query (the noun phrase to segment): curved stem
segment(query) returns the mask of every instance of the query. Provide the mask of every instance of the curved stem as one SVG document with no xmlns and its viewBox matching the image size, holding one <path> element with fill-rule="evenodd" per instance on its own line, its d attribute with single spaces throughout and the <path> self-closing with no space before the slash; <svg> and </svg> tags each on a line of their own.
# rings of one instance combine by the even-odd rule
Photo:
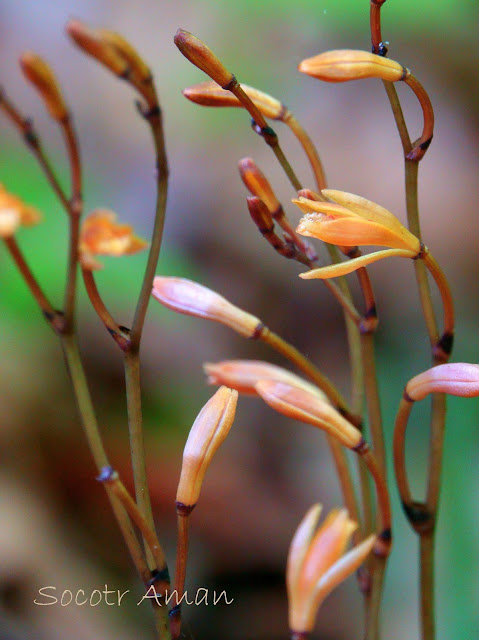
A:
<svg viewBox="0 0 479 640">
<path fill-rule="evenodd" d="M 288 126 L 301 145 L 308 159 L 314 175 L 317 189 L 321 192 L 326 186 L 326 180 L 323 166 L 316 148 L 310 137 L 291 111 L 285 109 L 279 119 L 281 121 Z"/>
<path fill-rule="evenodd" d="M 412 496 L 407 478 L 405 455 L 405 439 L 407 426 L 413 403 L 406 398 L 402 398 L 396 418 L 394 430 L 393 443 L 393 457 L 396 480 L 397 485 L 402 505 L 406 512 L 412 508 L 413 502 Z"/>
<path fill-rule="evenodd" d="M 426 152 L 432 140 L 434 129 L 434 114 L 432 105 L 429 96 L 422 85 L 412 73 L 408 72 L 403 81 L 412 89 L 419 101 L 423 112 L 424 123 L 423 126 L 423 131 L 420 138 L 414 144 L 414 148 L 407 154 L 407 159 L 419 162 Z"/>
<path fill-rule="evenodd" d="M 96 312 L 110 334 L 123 350 L 127 350 L 129 343 L 129 338 L 122 331 L 107 309 L 99 293 L 93 273 L 91 270 L 82 268 L 82 274 L 86 290 L 90 300 Z"/>
</svg>

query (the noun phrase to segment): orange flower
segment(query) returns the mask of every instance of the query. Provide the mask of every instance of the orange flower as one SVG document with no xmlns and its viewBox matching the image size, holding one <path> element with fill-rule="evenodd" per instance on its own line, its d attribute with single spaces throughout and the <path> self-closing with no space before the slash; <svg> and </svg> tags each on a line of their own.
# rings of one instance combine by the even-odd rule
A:
<svg viewBox="0 0 479 640">
<path fill-rule="evenodd" d="M 328 278 L 346 274 L 383 258 L 393 256 L 415 258 L 421 251 L 420 241 L 402 225 L 396 217 L 386 209 L 360 196 L 340 191 L 326 189 L 322 191 L 323 196 L 335 202 L 327 202 L 312 200 L 301 197 L 293 201 L 307 215 L 302 218 L 297 229 L 298 234 L 315 237 L 329 243 L 342 246 L 375 245 L 390 247 L 392 249 L 369 254 L 346 262 L 317 269 L 301 274 L 301 278 Z"/>
<path fill-rule="evenodd" d="M 410 380 L 406 386 L 406 391 L 407 395 L 411 400 L 416 401 L 421 400 L 429 394 L 439 392 L 464 397 L 473 397 L 479 395 L 479 365 L 467 363 L 451 363 L 436 366 L 421 373 Z"/>
<path fill-rule="evenodd" d="M 85 219 L 82 226 L 80 236 L 80 260 L 83 268 L 89 270 L 101 269 L 103 265 L 94 259 L 94 255 L 119 256 L 133 254 L 146 248 L 148 243 L 134 234 L 131 225 L 116 223 L 116 214 L 112 211 L 105 209 L 98 209 L 89 214 Z"/>
<path fill-rule="evenodd" d="M 60 122 L 64 120 L 68 117 L 68 111 L 58 84 L 51 68 L 41 57 L 32 52 L 25 52 L 20 59 L 20 65 L 24 74 L 28 81 L 32 83 L 41 96 L 50 115 L 53 119 Z"/>
<path fill-rule="evenodd" d="M 271 380 L 260 380 L 255 387 L 257 392 L 267 404 L 277 411 L 296 420 L 310 424 L 323 430 L 338 440 L 346 447 L 353 449 L 363 442 L 361 432 L 347 420 L 325 400 L 317 394 L 307 391 L 301 387 L 288 383 Z"/>
<path fill-rule="evenodd" d="M 38 223 L 41 218 L 40 213 L 34 208 L 25 204 L 20 198 L 7 192 L 4 187 L 0 184 L 0 237 L 5 238 L 13 236 L 20 226 L 31 226 Z"/>
<path fill-rule="evenodd" d="M 308 634 L 313 629 L 318 608 L 329 593 L 359 567 L 373 548 L 376 537 L 372 535 L 345 555 L 345 550 L 352 534 L 357 527 L 356 523 L 349 519 L 348 512 L 344 509 L 331 511 L 315 534 L 315 530 L 322 508 L 318 503 L 310 509 L 300 524 L 291 543 L 288 557 L 286 577 L 289 606 L 289 624 L 291 632 L 297 634 Z"/>
<path fill-rule="evenodd" d="M 234 420 L 238 395 L 237 391 L 222 386 L 205 405 L 198 415 L 191 429 L 184 449 L 181 473 L 177 492 L 176 501 L 184 508 L 193 509 L 198 499 L 205 474 L 215 453 L 228 434 Z"/>
<path fill-rule="evenodd" d="M 175 311 L 185 314 L 208 319 L 224 324 L 243 336 L 249 338 L 253 337 L 262 325 L 259 319 L 237 307 L 216 292 L 188 279 L 181 278 L 157 276 L 154 280 L 152 294 L 155 298 L 165 306 Z"/>
</svg>

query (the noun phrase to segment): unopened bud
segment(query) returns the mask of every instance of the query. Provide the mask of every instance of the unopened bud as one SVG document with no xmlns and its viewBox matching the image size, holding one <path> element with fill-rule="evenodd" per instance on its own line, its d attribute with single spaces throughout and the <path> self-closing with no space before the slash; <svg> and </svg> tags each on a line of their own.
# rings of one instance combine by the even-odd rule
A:
<svg viewBox="0 0 479 640">
<path fill-rule="evenodd" d="M 423 398 L 432 393 L 446 393 L 452 395 L 464 397 L 474 397 L 479 395 L 479 365 L 467 363 L 451 363 L 439 365 L 427 370 L 416 376 L 409 381 L 406 386 L 406 393 L 409 398 L 414 401 L 422 400 Z"/>
<path fill-rule="evenodd" d="M 247 360 L 228 360 L 216 363 L 204 363 L 203 368 L 208 377 L 206 381 L 210 384 L 223 385 L 236 389 L 239 393 L 257 395 L 256 384 L 261 380 L 269 380 L 277 382 L 283 382 L 302 389 L 321 398 L 325 402 L 329 402 L 326 396 L 320 389 L 284 368 L 263 361 Z"/>
<path fill-rule="evenodd" d="M 229 327 L 241 335 L 250 338 L 254 337 L 262 326 L 261 321 L 256 317 L 235 306 L 219 294 L 193 281 L 181 278 L 157 276 L 154 280 L 152 294 L 155 298 L 165 306 L 175 311 L 185 314 L 204 318 L 216 321 Z"/>
<path fill-rule="evenodd" d="M 151 72 L 148 66 L 141 57 L 133 46 L 121 35 L 111 30 L 101 28 L 96 30 L 99 39 L 106 43 L 110 46 L 127 62 L 129 67 L 133 74 L 135 74 L 139 81 L 144 82 L 148 82 L 151 78 Z"/>
<path fill-rule="evenodd" d="M 315 394 L 310 393 L 302 388 L 286 383 L 269 380 L 264 380 L 257 383 L 256 390 L 266 403 L 280 413 L 299 421 L 311 424 L 325 431 L 338 440 L 345 446 L 352 449 L 361 444 L 362 440 L 361 432 L 349 422 L 336 410 L 329 404 Z"/>
<path fill-rule="evenodd" d="M 238 395 L 237 391 L 222 386 L 205 405 L 198 415 L 192 427 L 184 449 L 181 473 L 176 497 L 177 508 L 190 511 L 197 503 L 205 474 L 215 453 L 228 434 L 234 420 Z"/>
<path fill-rule="evenodd" d="M 216 81 L 207 81 L 202 83 L 185 88 L 182 93 L 186 98 L 195 103 L 203 106 L 216 107 L 241 107 L 243 106 L 236 96 L 229 91 L 221 88 Z M 280 119 L 284 116 L 286 109 L 277 99 L 265 93 L 247 85 L 241 84 L 243 90 L 262 114 L 264 116 L 271 119 Z"/>
<path fill-rule="evenodd" d="M 209 76 L 223 88 L 227 87 L 234 81 L 234 77 L 206 45 L 198 38 L 192 34 L 179 28 L 173 40 L 182 54 L 193 64 Z"/>
<path fill-rule="evenodd" d="M 298 67 L 299 71 L 328 82 L 342 82 L 352 80 L 368 78 L 378 78 L 392 82 L 404 80 L 410 72 L 399 63 L 388 58 L 364 51 L 344 49 L 340 50 L 328 51 L 313 57 L 303 60 Z"/>
<path fill-rule="evenodd" d="M 27 80 L 33 84 L 41 96 L 50 115 L 54 120 L 59 121 L 65 120 L 69 114 L 57 81 L 49 65 L 40 57 L 32 52 L 25 52 L 20 59 L 20 66 Z"/>
<path fill-rule="evenodd" d="M 269 182 L 251 157 L 247 157 L 240 160 L 238 167 L 242 179 L 245 185 L 252 195 L 256 196 L 265 203 L 269 210 L 272 214 L 276 213 L 281 207 L 281 206 Z"/>
<path fill-rule="evenodd" d="M 120 77 L 126 77 L 129 70 L 129 62 L 121 55 L 117 51 L 113 46 L 103 39 L 93 30 L 88 27 L 78 20 L 70 20 L 66 27 L 67 32 L 77 45 L 87 54 L 94 58 L 101 64 L 108 68 L 114 74 Z"/>
</svg>

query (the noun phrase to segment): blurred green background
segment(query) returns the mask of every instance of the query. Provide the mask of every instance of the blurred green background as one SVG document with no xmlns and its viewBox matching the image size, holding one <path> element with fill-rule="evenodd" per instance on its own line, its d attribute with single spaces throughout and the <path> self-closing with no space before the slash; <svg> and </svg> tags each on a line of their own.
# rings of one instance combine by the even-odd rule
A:
<svg viewBox="0 0 479 640">
<path fill-rule="evenodd" d="M 110 0 L 4 1 L 0 5 L 1 85 L 25 114 L 31 115 L 63 179 L 68 175 L 60 136 L 16 65 L 19 53 L 31 48 L 52 63 L 74 113 L 84 164 L 86 210 L 109 206 L 147 238 L 150 233 L 155 194 L 152 146 L 147 129 L 135 112 L 131 91 L 75 49 L 64 35 L 64 25 L 71 16 L 117 30 L 129 39 L 152 66 L 164 110 L 171 179 L 164 247 L 157 272 L 197 279 L 255 314 L 319 363 L 346 394 L 349 384 L 343 324 L 337 306 L 319 282 L 300 282 L 297 266 L 283 261 L 266 245 L 249 220 L 236 164 L 239 158 L 251 154 L 274 184 L 294 221 L 299 215 L 286 203 L 293 196 L 270 151 L 250 129 L 247 116 L 239 110 L 208 110 L 186 102 L 180 90 L 205 78 L 178 53 L 171 40 L 178 26 L 193 32 L 208 43 L 240 80 L 276 95 L 293 110 L 318 145 L 331 187 L 357 193 L 382 204 L 404 219 L 403 171 L 399 141 L 386 98 L 379 81 L 326 86 L 295 71 L 300 60 L 330 48 L 369 48 L 369 3 L 364 0 L 231 1 L 141 0 L 135 4 Z M 2 246 L 0 250 L 0 440 L 2 455 L 0 478 L 0 638 L 151 638 L 150 611 L 136 603 L 142 595 L 100 487 L 82 433 L 59 348 Z M 271 640 L 286 637 L 285 558 L 292 533 L 308 507 L 318 499 L 329 508 L 339 503 L 339 494 L 321 434 L 276 416 L 256 399 L 241 399 L 234 428 L 210 471 L 194 518 L 188 588 L 225 589 L 235 603 L 227 607 L 190 607 L 185 615 L 194 637 Z M 413 70 L 429 91 L 437 115 L 434 140 L 420 168 L 420 198 L 424 239 L 451 280 L 459 316 L 454 360 L 476 362 L 479 357 L 477 251 L 479 51 L 477 45 L 478 2 L 390 0 L 383 7 L 383 34 L 390 44 L 389 54 Z M 152 301 L 143 345 L 143 384 L 149 472 L 159 533 L 173 567 L 175 531 L 174 500 L 184 441 L 194 417 L 213 391 L 205 386 L 201 363 L 236 357 L 263 358 L 286 364 L 258 344 L 245 342 L 222 327 L 171 313 Z M 479 548 L 475 532 L 479 523 L 477 400 L 450 399 L 437 549 L 438 638 L 471 639 L 479 633 Z M 377 338 L 378 368 L 388 444 L 401 391 L 407 379 L 428 366 L 428 343 L 416 294 L 412 266 L 404 260 L 371 267 L 380 316 Z M 4 116 L 0 114 L 0 182 L 44 213 L 42 225 L 19 233 L 19 242 L 50 297 L 60 306 L 66 254 L 66 219 L 34 161 Z M 79 307 L 80 341 L 98 413 L 112 461 L 129 481 L 123 374 L 119 354 L 81 292 Z M 405 523 L 393 488 L 395 544 L 388 571 L 384 608 L 385 637 L 417 638 L 417 542 Z M 128 326 L 144 268 L 145 255 L 106 261 L 97 283 L 119 322 Z M 353 579 L 330 597 L 318 616 L 317 637 L 333 639 L 357 637 L 362 624 L 360 599 Z M 91 591 L 108 583 L 111 589 L 131 589 L 134 596 L 121 607 L 39 607 L 32 604 L 40 586 Z M 408 442 L 409 470 L 417 495 L 421 496 L 427 461 L 427 405 L 414 412 Z M 287 131 L 277 128 L 288 156 L 304 184 L 313 186 L 310 171 L 300 149 Z M 406 87 L 399 87 L 413 138 L 420 133 L 421 113 Z"/>
</svg>

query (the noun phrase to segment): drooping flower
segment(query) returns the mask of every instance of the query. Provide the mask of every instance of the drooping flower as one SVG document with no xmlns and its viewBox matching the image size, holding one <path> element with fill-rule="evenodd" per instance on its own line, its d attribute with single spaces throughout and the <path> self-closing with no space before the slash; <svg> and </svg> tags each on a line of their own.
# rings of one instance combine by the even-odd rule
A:
<svg viewBox="0 0 479 640">
<path fill-rule="evenodd" d="M 0 183 L 0 238 L 7 238 L 13 236 L 20 226 L 31 226 L 36 224 L 41 220 L 41 215 L 35 208 L 25 204 L 20 198 L 6 191 L 4 187 Z"/>
<path fill-rule="evenodd" d="M 112 211 L 105 209 L 98 209 L 89 214 L 84 220 L 81 228 L 79 245 L 80 253 L 80 260 L 83 268 L 89 270 L 98 270 L 104 266 L 93 257 L 97 255 L 118 256 L 134 254 L 146 248 L 148 243 L 134 234 L 131 225 L 116 222 L 116 214 Z"/>
<path fill-rule="evenodd" d="M 363 443 L 362 433 L 326 401 L 315 393 L 310 392 L 299 386 L 289 383 L 270 380 L 260 380 L 255 387 L 257 392 L 267 404 L 277 411 L 296 420 L 310 424 L 321 429 L 338 440 L 345 446 L 351 449 L 355 449 Z"/>
<path fill-rule="evenodd" d="M 302 388 L 310 393 L 317 395 L 326 402 L 329 402 L 325 394 L 317 387 L 291 372 L 281 367 L 263 361 L 249 360 L 227 360 L 222 362 L 212 363 L 204 363 L 203 368 L 208 377 L 207 381 L 210 384 L 225 385 L 233 388 L 244 394 L 257 395 L 256 384 L 261 380 L 270 380 L 278 382 L 284 382 Z"/>
<path fill-rule="evenodd" d="M 359 196 L 340 191 L 326 189 L 321 192 L 327 198 L 334 202 L 311 200 L 301 197 L 293 201 L 306 214 L 301 220 L 297 229 L 298 234 L 315 237 L 329 243 L 344 246 L 370 245 L 390 247 L 390 249 L 373 253 L 345 262 L 312 270 L 301 275 L 302 278 L 327 278 L 347 274 L 361 267 L 386 257 L 401 257 L 414 258 L 426 250 L 415 236 L 405 228 L 391 212 L 377 204 Z"/>
<path fill-rule="evenodd" d="M 249 338 L 255 336 L 262 323 L 258 318 L 237 307 L 216 292 L 190 280 L 182 278 L 157 276 L 154 280 L 152 293 L 153 297 L 167 307 L 180 313 L 208 319 L 224 324 L 243 336 Z"/>
<path fill-rule="evenodd" d="M 479 365 L 468 363 L 450 363 L 436 366 L 425 371 L 412 378 L 406 385 L 406 393 L 409 398 L 414 401 L 422 400 L 423 398 L 432 393 L 446 393 L 452 395 L 464 397 L 473 397 L 479 395 Z"/>
<path fill-rule="evenodd" d="M 238 391 L 222 386 L 205 405 L 198 415 L 192 427 L 184 449 L 181 473 L 177 493 L 176 500 L 181 509 L 191 511 L 197 502 L 205 474 L 215 453 L 228 434 L 234 420 L 238 395 Z"/>
<path fill-rule="evenodd" d="M 315 531 L 322 507 L 318 504 L 310 508 L 300 524 L 291 543 L 288 557 L 286 578 L 289 608 L 289 626 L 293 636 L 304 637 L 312 631 L 319 606 L 334 588 L 342 582 L 360 566 L 373 548 L 376 536 L 371 535 L 345 555 L 346 548 L 353 532 L 357 528 L 357 524 L 349 518 L 348 513 L 345 509 L 331 511 L 319 529 Z"/>
</svg>

